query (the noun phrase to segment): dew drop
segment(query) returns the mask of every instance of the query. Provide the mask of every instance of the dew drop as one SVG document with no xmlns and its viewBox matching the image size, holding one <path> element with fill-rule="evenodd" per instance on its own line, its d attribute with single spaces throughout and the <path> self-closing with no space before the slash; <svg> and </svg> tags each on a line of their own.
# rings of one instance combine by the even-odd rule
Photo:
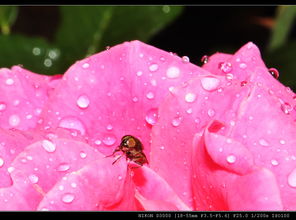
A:
<svg viewBox="0 0 296 220">
<path fill-rule="evenodd" d="M 6 108 L 6 104 L 4 102 L 0 102 L 0 112 L 6 111 L 5 110 Z"/>
<path fill-rule="evenodd" d="M 166 148 L 164 146 L 160 146 L 160 149 L 163 150 Z"/>
<path fill-rule="evenodd" d="M 67 193 L 62 196 L 62 201 L 65 203 L 69 203 L 74 202 L 72 201 L 76 198 L 75 197 L 72 193 Z"/>
<path fill-rule="evenodd" d="M 181 117 L 176 117 L 171 121 L 173 122 L 171 122 L 174 127 L 178 127 L 181 123 L 182 119 Z"/>
<path fill-rule="evenodd" d="M 151 125 L 155 125 L 158 119 L 158 110 L 157 108 L 153 108 L 147 111 L 145 119 L 147 123 Z"/>
<path fill-rule="evenodd" d="M 227 73 L 231 72 L 232 70 L 232 64 L 228 62 L 222 62 L 220 63 L 219 64 L 219 68 L 222 72 Z"/>
<path fill-rule="evenodd" d="M 214 77 L 203 77 L 201 80 L 201 84 L 203 89 L 207 91 L 212 91 L 216 90 L 219 85 L 220 81 L 220 80 Z"/>
<path fill-rule="evenodd" d="M 167 77 L 172 79 L 174 78 L 178 78 L 180 75 L 180 69 L 176 67 L 172 66 L 173 67 L 168 68 L 166 73 Z"/>
<path fill-rule="evenodd" d="M 5 82 L 6 82 L 6 85 L 13 85 L 14 84 L 14 80 L 12 78 L 8 78 Z"/>
<path fill-rule="evenodd" d="M 153 92 L 149 92 L 146 94 L 146 98 L 151 100 L 152 99 L 154 98 L 154 93 Z"/>
<path fill-rule="evenodd" d="M 38 176 L 37 176 L 33 174 L 29 176 L 29 179 L 32 184 L 36 184 L 39 180 Z"/>
<path fill-rule="evenodd" d="M 140 76 L 144 73 L 141 71 L 137 71 L 136 74 L 138 76 Z"/>
<path fill-rule="evenodd" d="M 225 78 L 228 80 L 232 80 L 234 76 L 232 75 L 234 74 L 228 73 L 225 75 Z"/>
<path fill-rule="evenodd" d="M 9 118 L 9 124 L 13 127 L 15 127 L 19 125 L 20 123 L 20 117 L 17 115 L 11 115 Z"/>
<path fill-rule="evenodd" d="M 285 140 L 280 140 L 280 144 L 284 145 L 286 142 Z"/>
<path fill-rule="evenodd" d="M 65 117 L 67 118 L 63 118 L 59 123 L 59 127 L 67 129 L 72 129 L 80 131 L 80 132 L 83 136 L 85 133 L 85 128 L 81 121 L 78 118 L 74 117 Z"/>
<path fill-rule="evenodd" d="M 48 152 L 54 152 L 56 149 L 56 145 L 52 142 L 48 140 L 43 140 L 42 143 L 42 147 Z"/>
<path fill-rule="evenodd" d="M 273 159 L 272 158 L 271 163 L 273 166 L 277 166 L 279 163 L 277 160 Z"/>
<path fill-rule="evenodd" d="M 269 143 L 264 139 L 260 139 L 259 142 L 259 144 L 265 147 L 269 146 Z"/>
<path fill-rule="evenodd" d="M 89 66 L 89 63 L 84 63 L 82 66 L 82 68 L 86 69 L 89 68 L 90 64 Z"/>
<path fill-rule="evenodd" d="M 80 157 L 83 159 L 87 157 L 87 154 L 83 151 L 80 152 Z"/>
<path fill-rule="evenodd" d="M 195 101 L 196 97 L 197 96 L 193 93 L 187 93 L 185 96 L 185 101 L 189 103 L 191 103 Z"/>
<path fill-rule="evenodd" d="M 110 134 L 108 135 L 106 135 L 103 139 L 103 143 L 108 146 L 109 146 L 113 145 L 116 141 L 116 137 L 114 135 Z"/>
<path fill-rule="evenodd" d="M 229 155 L 229 157 L 228 155 L 226 159 L 227 161 L 227 162 L 231 164 L 235 162 L 236 161 L 236 157 L 233 155 Z"/>
<path fill-rule="evenodd" d="M 135 103 L 138 102 L 138 98 L 137 97 L 133 97 L 132 101 Z"/>
<path fill-rule="evenodd" d="M 119 174 L 118 179 L 119 181 L 123 179 L 124 178 L 120 175 Z"/>
<path fill-rule="evenodd" d="M 276 79 L 280 78 L 279 77 L 279 71 L 277 69 L 273 68 L 269 68 L 268 70 L 271 75 Z"/>
<path fill-rule="evenodd" d="M 154 72 L 158 70 L 158 64 L 154 64 L 156 63 L 152 64 L 149 66 L 149 70 L 152 72 Z"/>
<path fill-rule="evenodd" d="M 201 58 L 201 62 L 204 64 L 208 63 L 209 59 L 210 58 L 206 55 L 205 55 Z"/>
<path fill-rule="evenodd" d="M 79 96 L 76 102 L 77 106 L 83 109 L 87 108 L 89 106 L 90 102 L 89 98 L 87 97 L 89 96 L 84 95 L 80 95 L 82 96 Z"/>
<path fill-rule="evenodd" d="M 190 108 L 185 111 L 189 114 L 191 114 L 193 112 L 192 108 Z"/>
<path fill-rule="evenodd" d="M 62 163 L 58 165 L 57 170 L 57 171 L 62 172 L 66 171 L 70 169 L 70 165 L 67 163 Z"/>
<path fill-rule="evenodd" d="M 289 175 L 288 178 L 288 184 L 292 187 L 296 187 L 296 169 L 295 167 Z"/>
<path fill-rule="evenodd" d="M 281 109 L 283 113 L 289 115 L 287 114 L 291 114 L 290 113 L 293 109 L 293 108 L 289 103 L 285 102 L 281 103 Z"/>
<path fill-rule="evenodd" d="M 0 157 L 0 168 L 4 165 L 4 161 L 3 158 Z"/>
<path fill-rule="evenodd" d="M 209 115 L 207 116 L 213 117 L 215 115 L 215 111 L 213 109 L 209 109 L 207 113 Z"/>
<path fill-rule="evenodd" d="M 182 58 L 182 62 L 185 63 L 189 63 L 190 61 L 189 57 L 187 56 L 183 56 Z"/>
<path fill-rule="evenodd" d="M 248 65 L 244 63 L 240 63 L 239 67 L 242 69 L 245 69 L 247 66 Z"/>
<path fill-rule="evenodd" d="M 247 81 L 241 81 L 241 85 L 240 83 L 241 87 L 244 87 L 247 83 Z"/>
</svg>

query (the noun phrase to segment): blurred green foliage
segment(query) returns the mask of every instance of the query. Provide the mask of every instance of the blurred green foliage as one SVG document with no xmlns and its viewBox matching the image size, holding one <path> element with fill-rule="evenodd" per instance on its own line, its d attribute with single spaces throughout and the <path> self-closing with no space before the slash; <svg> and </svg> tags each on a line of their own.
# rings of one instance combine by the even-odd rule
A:
<svg viewBox="0 0 296 220">
<path fill-rule="evenodd" d="M 1 27 L 0 44 L 0 67 L 9 67 L 20 64 L 31 71 L 48 75 L 64 73 L 76 60 L 82 59 L 90 55 L 103 50 L 108 46 L 112 46 L 125 41 L 129 41 L 137 39 L 146 42 L 155 34 L 175 19 L 182 13 L 183 6 L 59 6 L 61 16 L 61 20 L 58 28 L 54 36 L 54 41 L 50 42 L 40 37 L 29 37 L 10 33 L 10 30 L 17 16 L 18 6 L 0 6 L 0 23 Z"/>
</svg>

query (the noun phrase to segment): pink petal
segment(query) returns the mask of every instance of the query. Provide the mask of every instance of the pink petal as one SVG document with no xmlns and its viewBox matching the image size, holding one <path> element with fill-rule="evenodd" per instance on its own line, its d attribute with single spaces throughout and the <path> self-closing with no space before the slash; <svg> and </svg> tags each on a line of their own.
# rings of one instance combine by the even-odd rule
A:
<svg viewBox="0 0 296 220">
<path fill-rule="evenodd" d="M 164 210 L 168 211 L 179 210 L 191 210 L 179 197 L 165 180 L 151 169 L 145 166 L 140 169 L 133 169 L 134 174 L 133 179 L 135 183 L 137 191 L 136 197 L 140 202 L 145 209 L 145 210 L 156 211 Z"/>
<path fill-rule="evenodd" d="M 70 173 L 61 179 L 47 194 L 38 206 L 38 210 L 96 210 L 122 210 L 126 211 L 135 209 L 134 198 L 134 189 L 129 172 L 127 174 L 126 162 L 122 159 L 112 166 L 112 158 L 102 158 L 95 161 L 75 172 Z"/>
<path fill-rule="evenodd" d="M 15 128 L 19 129 L 24 130 L 35 127 L 37 123 L 38 119 L 43 107 L 47 100 L 48 96 L 52 91 L 56 85 L 59 80 L 59 76 L 50 77 L 33 73 L 18 66 L 14 66 L 10 69 L 4 68 L 0 69 L 0 123 L 2 128 Z"/>
<path fill-rule="evenodd" d="M 99 146 L 100 151 L 109 155 L 120 142 L 121 137 L 127 134 L 133 135 L 139 138 L 143 143 L 147 157 L 150 148 L 149 139 L 149 135 L 152 126 L 157 120 L 157 108 L 169 91 L 175 86 L 189 79 L 193 76 L 204 72 L 204 70 L 190 63 L 184 63 L 181 58 L 169 53 L 138 41 L 134 41 L 124 43 L 75 63 L 65 74 L 61 83 L 55 91 L 46 106 L 42 116 L 44 123 L 40 125 L 40 129 L 51 127 L 54 129 L 58 127 L 70 128 L 78 130 L 81 134 L 89 137 L 89 143 L 95 146 Z"/>
</svg>

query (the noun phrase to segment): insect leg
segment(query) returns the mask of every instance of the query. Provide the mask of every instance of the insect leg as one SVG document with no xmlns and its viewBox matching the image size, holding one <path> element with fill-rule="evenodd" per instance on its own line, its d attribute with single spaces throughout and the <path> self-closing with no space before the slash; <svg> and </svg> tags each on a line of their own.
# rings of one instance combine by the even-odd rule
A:
<svg viewBox="0 0 296 220">
<path fill-rule="evenodd" d="M 120 148 L 116 148 L 111 155 L 108 155 L 104 157 L 109 157 L 113 156 L 116 152 L 120 151 Z"/>
<path fill-rule="evenodd" d="M 121 155 L 115 159 L 112 164 L 113 166 L 115 163 L 116 162 L 123 156 Z"/>
</svg>

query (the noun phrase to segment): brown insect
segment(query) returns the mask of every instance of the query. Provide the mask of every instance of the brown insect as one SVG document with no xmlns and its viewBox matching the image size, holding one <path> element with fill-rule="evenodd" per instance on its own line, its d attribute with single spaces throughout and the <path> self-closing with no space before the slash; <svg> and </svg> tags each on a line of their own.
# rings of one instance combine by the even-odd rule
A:
<svg viewBox="0 0 296 220">
<path fill-rule="evenodd" d="M 113 156 L 116 152 L 121 151 L 126 155 L 126 159 L 129 159 L 134 162 L 140 165 L 141 166 L 146 163 L 148 164 L 148 161 L 143 151 L 143 146 L 139 139 L 138 139 L 133 136 L 129 135 L 124 135 L 121 140 L 121 144 L 117 147 L 111 155 L 110 155 L 106 157 Z M 113 164 L 123 156 L 121 155 L 111 164 Z"/>
</svg>

